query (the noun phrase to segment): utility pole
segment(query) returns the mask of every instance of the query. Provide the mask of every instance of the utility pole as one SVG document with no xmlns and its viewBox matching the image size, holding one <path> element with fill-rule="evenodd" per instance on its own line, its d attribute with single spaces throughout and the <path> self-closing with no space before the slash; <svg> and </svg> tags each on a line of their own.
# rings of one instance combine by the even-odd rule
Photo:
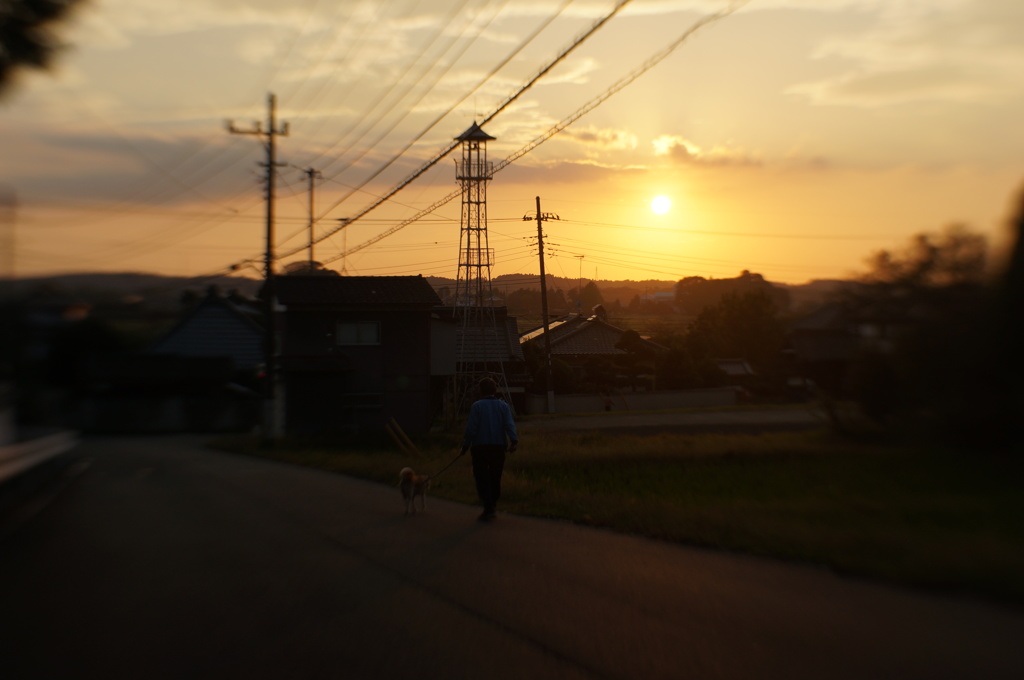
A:
<svg viewBox="0 0 1024 680">
<path fill-rule="evenodd" d="M 304 171 L 307 176 L 309 184 L 309 212 L 308 235 L 309 242 L 308 251 L 308 257 L 310 268 L 310 273 L 312 273 L 314 258 L 314 227 L 315 223 L 314 198 L 315 180 L 322 178 L 321 173 L 313 168 L 310 168 Z"/>
<path fill-rule="evenodd" d="M 347 267 L 345 255 L 347 250 L 347 227 L 352 218 L 344 217 L 346 218 L 338 218 L 337 221 L 339 222 L 342 235 L 341 260 L 342 261 L 340 274 L 344 276 L 347 275 Z"/>
<path fill-rule="evenodd" d="M 559 216 L 552 213 L 542 213 L 541 208 L 540 196 L 536 196 L 536 214 L 541 285 L 542 320 L 545 350 L 545 370 L 547 393 L 547 413 L 554 413 L 554 398 L 552 360 L 551 343 L 549 329 L 549 318 L 543 238 L 543 220 L 560 220 Z M 528 216 L 523 219 L 529 221 Z"/>
<path fill-rule="evenodd" d="M 264 291 L 265 324 L 265 399 L 263 419 L 263 437 L 267 442 L 279 439 L 282 433 L 282 414 L 279 408 L 276 383 L 278 379 L 276 367 L 277 341 L 276 335 L 274 277 L 273 264 L 274 260 L 275 192 L 275 175 L 278 164 L 276 158 L 276 137 L 288 135 L 288 122 L 279 128 L 276 119 L 276 95 L 268 94 L 268 117 L 266 130 L 258 120 L 251 129 L 238 129 L 232 121 L 228 121 L 228 129 L 231 134 L 254 135 L 265 145 L 266 161 L 259 164 L 266 168 L 266 225 L 264 269 L 265 280 Z"/>
<path fill-rule="evenodd" d="M 582 316 L 582 261 L 585 256 L 583 255 L 577 255 L 573 257 L 576 257 L 579 261 L 579 275 L 578 284 L 577 307 L 578 314 Z"/>
<path fill-rule="evenodd" d="M 0 184 L 0 227 L 3 231 L 0 253 L 3 257 L 3 262 L 0 266 L 0 277 L 8 277 L 12 286 L 12 291 L 16 278 L 16 214 L 17 202 L 14 190 Z"/>
</svg>

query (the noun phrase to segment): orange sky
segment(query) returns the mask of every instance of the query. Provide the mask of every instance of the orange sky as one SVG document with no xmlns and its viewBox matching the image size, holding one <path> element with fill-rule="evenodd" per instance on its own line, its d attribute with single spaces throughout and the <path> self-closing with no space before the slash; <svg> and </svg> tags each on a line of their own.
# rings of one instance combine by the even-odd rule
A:
<svg viewBox="0 0 1024 680">
<path fill-rule="evenodd" d="M 785 283 L 846 276 L 863 269 L 865 258 L 878 249 L 899 247 L 913 234 L 961 221 L 1001 242 L 1012 200 L 1024 182 L 1024 44 L 1018 39 L 1024 8 L 1017 0 L 752 0 L 735 14 L 702 30 L 652 69 L 559 134 L 496 175 L 488 189 L 489 233 L 495 256 L 493 274 L 538 272 L 534 222 L 523 222 L 541 195 L 543 209 L 562 218 L 547 225 L 549 273 L 568 277 L 672 280 L 691 275 L 731 277 L 746 268 Z M 301 247 L 309 219 L 306 168 L 321 171 L 314 193 L 317 235 L 361 211 L 478 119 L 489 113 L 616 4 L 612 2 L 344 2 L 244 0 L 187 0 L 160 8 L 139 0 L 94 0 L 62 33 L 71 46 L 53 74 L 27 76 L 7 98 L 1 115 L 7 151 L 0 160 L 0 185 L 15 195 L 19 207 L 2 246 L 14 245 L 17 276 L 76 271 L 141 271 L 200 276 L 259 259 L 263 251 L 262 149 L 255 138 L 228 134 L 225 118 L 246 129 L 266 117 L 266 93 L 275 92 L 290 135 L 279 138 L 278 252 Z M 491 161 L 501 161 L 633 72 L 703 17 L 729 5 L 709 0 L 635 0 L 489 124 Z M 457 189 L 449 157 L 367 217 L 316 246 L 316 257 L 354 274 L 456 275 L 460 208 L 458 200 L 349 257 L 339 257 Z M 672 208 L 661 216 L 649 206 L 657 194 L 671 198 Z M 395 156 L 399 159 L 372 182 L 366 178 Z"/>
</svg>

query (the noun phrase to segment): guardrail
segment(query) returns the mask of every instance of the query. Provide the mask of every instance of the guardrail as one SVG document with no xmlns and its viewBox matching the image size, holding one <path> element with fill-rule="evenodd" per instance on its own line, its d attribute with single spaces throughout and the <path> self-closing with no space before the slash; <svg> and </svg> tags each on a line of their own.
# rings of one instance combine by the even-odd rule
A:
<svg viewBox="0 0 1024 680">
<path fill-rule="evenodd" d="M 78 432 L 64 431 L 28 440 L 0 446 L 0 482 L 5 481 L 28 469 L 44 462 L 71 449 L 79 443 Z"/>
</svg>

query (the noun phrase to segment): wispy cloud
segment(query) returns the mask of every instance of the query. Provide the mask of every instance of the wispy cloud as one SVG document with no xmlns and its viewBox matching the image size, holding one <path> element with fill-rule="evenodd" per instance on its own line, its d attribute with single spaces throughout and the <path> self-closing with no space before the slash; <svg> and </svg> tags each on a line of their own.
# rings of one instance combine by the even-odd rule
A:
<svg viewBox="0 0 1024 680">
<path fill-rule="evenodd" d="M 582 144 L 593 150 L 634 150 L 638 144 L 637 136 L 628 131 L 609 128 L 599 128 L 591 126 L 568 128 L 562 133 L 563 138 Z"/>
<path fill-rule="evenodd" d="M 683 164 L 725 166 L 752 166 L 761 164 L 760 159 L 751 153 L 729 145 L 717 145 L 707 149 L 702 148 L 686 138 L 676 135 L 663 135 L 653 140 L 652 144 L 655 156 L 665 157 L 676 163 Z"/>
<path fill-rule="evenodd" d="M 874 27 L 858 36 L 832 39 L 822 44 L 814 56 L 820 58 L 838 58 L 854 64 L 844 72 L 828 78 L 796 85 L 788 92 L 808 97 L 814 104 L 874 107 L 913 102 L 937 101 L 971 103 L 997 100 L 1022 91 L 1024 84 L 1024 45 L 1018 32 L 1024 24 L 1024 4 L 1016 0 L 934 0 L 926 2 L 897 1 L 878 7 L 878 20 Z"/>
</svg>

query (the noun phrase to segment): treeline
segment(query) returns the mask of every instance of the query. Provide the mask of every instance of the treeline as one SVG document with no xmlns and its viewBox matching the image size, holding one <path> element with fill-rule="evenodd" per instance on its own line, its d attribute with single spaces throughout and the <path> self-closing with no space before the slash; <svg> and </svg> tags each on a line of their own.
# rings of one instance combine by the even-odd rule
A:
<svg viewBox="0 0 1024 680">
<path fill-rule="evenodd" d="M 972 450 L 1004 450 L 1024 445 L 1024 394 L 1021 390 L 1024 367 L 1020 349 L 1024 340 L 1024 200 L 1012 224 L 1017 240 L 1007 268 L 995 274 L 989 265 L 986 238 L 960 225 L 953 225 L 940 234 L 919 234 L 901 251 L 880 251 L 870 260 L 871 270 L 859 283 L 836 298 L 835 307 L 857 328 L 862 341 L 856 355 L 843 372 L 827 372 L 815 377 L 822 388 L 823 401 L 837 429 L 870 432 L 905 435 L 934 444 Z"/>
<path fill-rule="evenodd" d="M 674 301 L 678 311 L 684 314 L 697 315 L 706 308 L 717 304 L 726 296 L 743 296 L 749 294 L 763 295 L 772 301 L 779 310 L 789 309 L 790 297 L 789 292 L 766 281 L 762 275 L 745 270 L 738 277 L 729 279 L 709 279 L 704 277 L 694 276 L 684 278 L 676 284 Z"/>
<path fill-rule="evenodd" d="M 718 279 L 694 276 L 685 278 L 674 284 L 666 282 L 638 282 L 632 286 L 623 286 L 621 282 L 600 283 L 593 281 L 567 288 L 557 286 L 559 279 L 548 277 L 548 310 L 551 316 L 580 312 L 589 315 L 597 305 L 602 305 L 611 316 L 645 314 L 680 314 L 690 318 L 730 296 L 742 296 L 750 293 L 767 296 L 781 313 L 790 309 L 792 287 L 783 287 L 768 282 L 762 275 L 745 270 L 738 277 Z M 535 286 L 521 286 L 511 290 L 495 289 L 495 296 L 504 301 L 511 315 L 534 316 L 541 314 L 542 301 L 539 283 Z M 443 299 L 454 290 L 453 282 L 436 288 Z"/>
</svg>

